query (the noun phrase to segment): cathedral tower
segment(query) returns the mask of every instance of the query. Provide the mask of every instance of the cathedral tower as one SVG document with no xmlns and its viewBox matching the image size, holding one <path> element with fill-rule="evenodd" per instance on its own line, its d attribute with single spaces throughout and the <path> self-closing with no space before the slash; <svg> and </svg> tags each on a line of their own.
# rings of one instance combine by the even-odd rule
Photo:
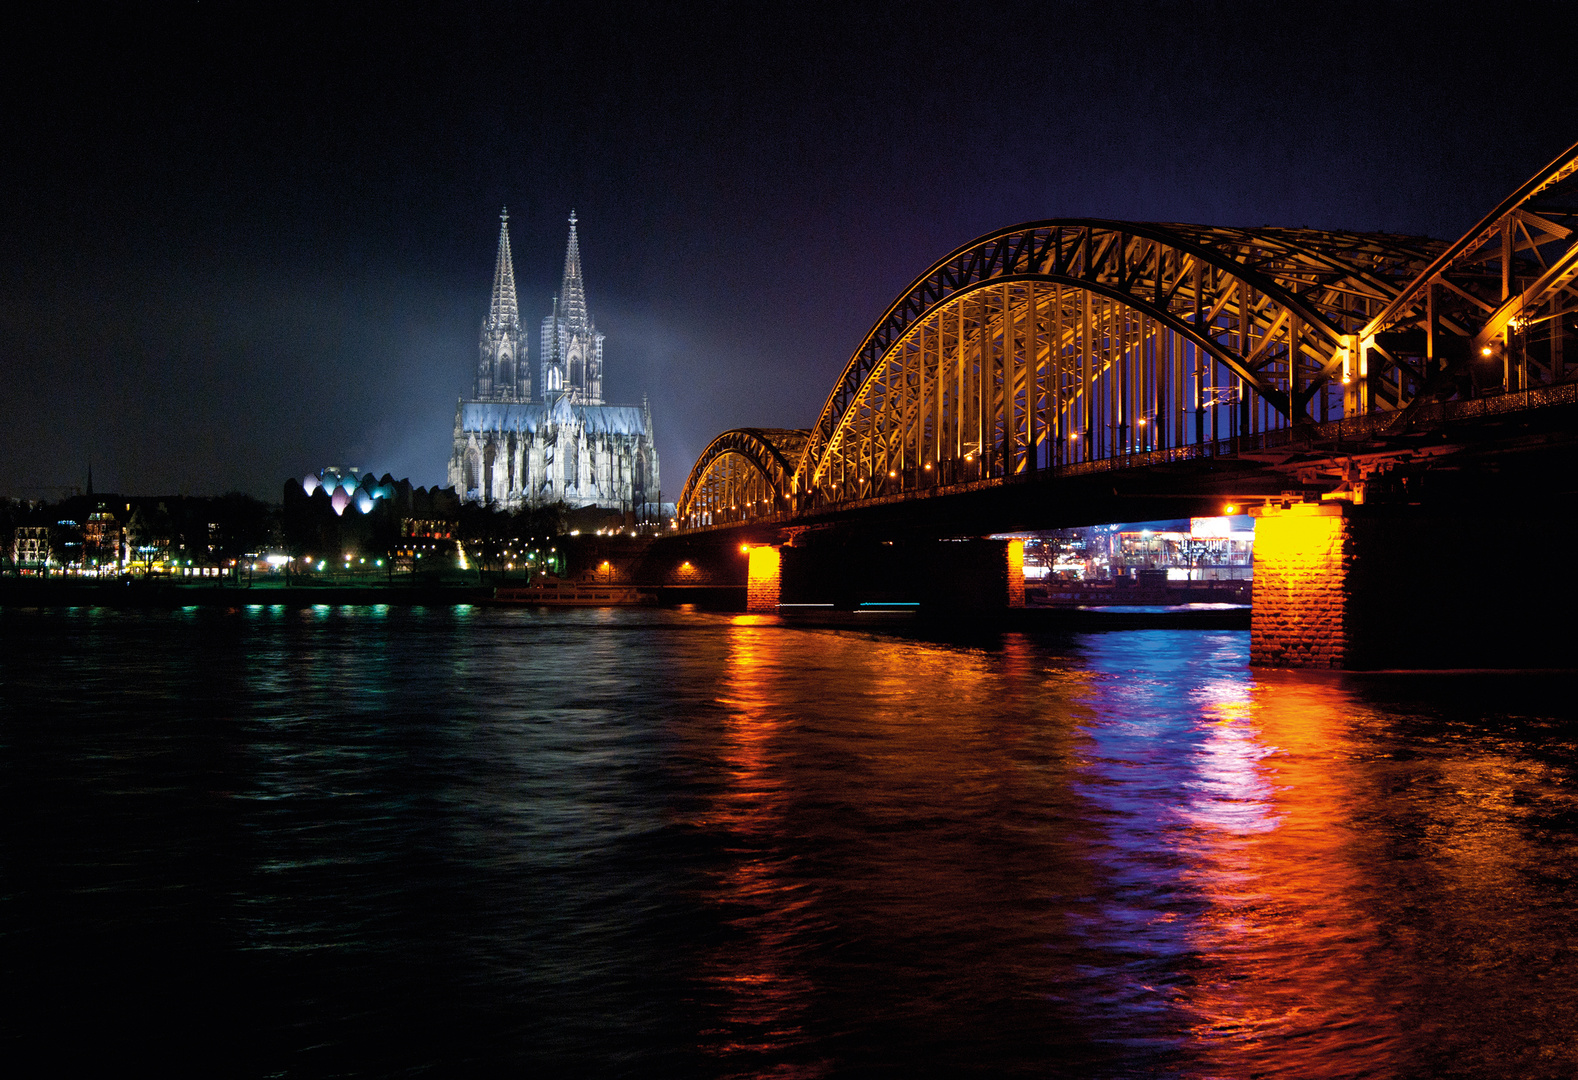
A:
<svg viewBox="0 0 1578 1080">
<path fill-rule="evenodd" d="M 507 224 L 508 216 L 506 207 L 501 213 L 498 252 L 489 311 L 482 324 L 479 349 L 479 362 L 474 388 L 474 399 L 481 401 L 524 401 L 530 399 L 531 383 L 525 346 L 521 339 L 519 313 Z"/>
<path fill-rule="evenodd" d="M 543 321 L 541 330 L 540 391 L 542 400 L 549 401 L 561 395 L 578 404 L 599 405 L 603 403 L 602 373 L 604 336 L 597 331 L 588 311 L 576 227 L 577 219 L 573 210 L 569 219 L 570 228 L 561 289 L 555 300 L 552 313 Z"/>
</svg>

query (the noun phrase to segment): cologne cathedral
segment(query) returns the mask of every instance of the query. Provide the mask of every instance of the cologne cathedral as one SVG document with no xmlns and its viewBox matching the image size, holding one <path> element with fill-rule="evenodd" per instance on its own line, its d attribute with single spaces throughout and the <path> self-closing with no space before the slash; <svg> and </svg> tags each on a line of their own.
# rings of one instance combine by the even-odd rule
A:
<svg viewBox="0 0 1578 1080">
<path fill-rule="evenodd" d="M 570 230 L 561 289 L 541 327 L 535 396 L 527 343 L 521 329 L 506 212 L 502 213 L 497 257 L 489 310 L 482 324 L 479 359 L 472 396 L 458 403 L 448 480 L 466 501 L 487 503 L 510 510 L 562 501 L 574 508 L 593 506 L 634 511 L 659 497 L 659 471 L 649 408 L 603 403 L 603 335 L 597 331 L 587 306 L 574 213 L 569 218 Z"/>
</svg>

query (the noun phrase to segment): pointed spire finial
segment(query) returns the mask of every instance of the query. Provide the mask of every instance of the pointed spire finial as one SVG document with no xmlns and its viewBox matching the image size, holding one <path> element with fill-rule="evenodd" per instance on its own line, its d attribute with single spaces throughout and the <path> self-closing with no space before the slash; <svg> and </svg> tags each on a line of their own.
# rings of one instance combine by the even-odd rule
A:
<svg viewBox="0 0 1578 1080">
<path fill-rule="evenodd" d="M 491 329 L 501 329 L 518 326 L 518 305 L 507 224 L 508 216 L 507 207 L 501 210 L 499 244 L 491 299 L 486 326 Z"/>
<path fill-rule="evenodd" d="M 569 219 L 570 226 L 561 291 L 561 310 L 568 326 L 575 330 L 586 330 L 591 325 L 587 308 L 576 227 L 577 217 L 573 209 Z"/>
</svg>

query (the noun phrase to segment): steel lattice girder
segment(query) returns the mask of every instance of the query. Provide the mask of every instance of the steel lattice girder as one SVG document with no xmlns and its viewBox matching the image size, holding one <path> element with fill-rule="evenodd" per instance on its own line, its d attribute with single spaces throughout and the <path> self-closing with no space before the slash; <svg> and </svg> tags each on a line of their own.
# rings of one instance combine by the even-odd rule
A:
<svg viewBox="0 0 1578 1080">
<path fill-rule="evenodd" d="M 954 251 L 918 278 L 881 318 L 845 368 L 808 439 L 796 476 L 802 492 L 823 485 L 827 455 L 846 422 L 857 415 L 887 356 L 913 328 L 943 307 L 972 292 L 996 284 L 1034 281 L 1083 290 L 1120 303 L 1180 334 L 1220 362 L 1284 416 L 1298 417 L 1312 396 L 1336 373 L 1350 334 L 1379 307 L 1389 302 L 1442 245 L 1418 238 L 1294 229 L 1250 229 L 1072 219 L 1038 222 L 999 231 Z M 1233 349 L 1227 339 L 1269 341 L 1289 323 L 1296 327 L 1297 351 L 1318 364 L 1309 385 L 1292 389 L 1257 367 L 1253 351 Z"/>
<path fill-rule="evenodd" d="M 742 494 L 772 491 L 771 508 L 857 500 L 916 486 L 924 462 L 927 486 L 998 477 L 1026 468 L 1078 465 L 1202 441 L 1205 415 L 1215 441 L 1224 409 L 1235 436 L 1304 422 L 1317 399 L 1324 419 L 1338 371 L 1343 375 L 1342 416 L 1395 411 L 1403 424 L 1421 402 L 1479 390 L 1472 381 L 1451 385 L 1449 366 L 1499 339 L 1509 356 L 1520 333 L 1518 387 L 1567 378 L 1562 344 L 1578 305 L 1578 146 L 1573 146 L 1519 189 L 1455 244 L 1404 236 L 1279 228 L 1252 229 L 1080 219 L 1048 220 L 1002 229 L 958 248 L 922 274 L 883 314 L 847 364 L 814 425 L 807 433 L 744 429 L 719 436 L 698 461 L 682 497 L 682 513 L 702 500 L 737 511 Z M 1100 438 L 1075 453 L 1049 443 L 1053 430 L 1079 440 L 1081 424 Z M 1171 428 L 1155 440 L 1133 435 L 1163 405 Z M 941 465 L 975 461 L 974 472 L 943 479 Z M 1539 351 L 1526 348 L 1528 328 L 1542 324 Z M 1184 432 L 1190 392 L 1196 431 Z M 1489 393 L 1514 388 L 1511 374 Z"/>
<path fill-rule="evenodd" d="M 1422 269 L 1400 294 L 1360 330 L 1360 338 L 1366 348 L 1375 348 L 1377 336 L 1404 330 L 1422 330 L 1427 347 L 1404 350 L 1436 359 L 1440 334 L 1469 339 L 1471 348 L 1459 351 L 1463 357 L 1472 356 L 1520 322 L 1557 317 L 1578 307 L 1578 165 L 1577 143 L 1558 156 Z"/>
<path fill-rule="evenodd" d="M 698 459 L 684 485 L 676 509 L 680 521 L 698 507 L 699 496 L 710 490 L 720 500 L 725 494 L 737 500 L 739 492 L 753 481 L 758 481 L 764 493 L 787 509 L 792 488 L 792 476 L 808 434 L 805 430 L 744 428 L 727 431 L 713 440 Z"/>
</svg>

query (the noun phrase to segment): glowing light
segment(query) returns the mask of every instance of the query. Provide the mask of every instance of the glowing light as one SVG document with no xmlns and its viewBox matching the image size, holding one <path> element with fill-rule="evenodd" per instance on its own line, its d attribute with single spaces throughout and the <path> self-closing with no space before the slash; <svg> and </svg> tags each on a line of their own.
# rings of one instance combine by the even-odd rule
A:
<svg viewBox="0 0 1578 1080">
<path fill-rule="evenodd" d="M 747 611 L 773 612 L 777 609 L 780 597 L 780 552 L 769 544 L 750 549 L 747 574 L 748 590 Z"/>
<path fill-rule="evenodd" d="M 1189 536 L 1197 538 L 1228 538 L 1233 535 L 1232 522 L 1227 516 L 1217 517 L 1194 517 L 1190 519 L 1190 525 Z"/>
<path fill-rule="evenodd" d="M 740 552 L 748 554 L 751 549 L 748 544 L 742 544 L 740 547 Z"/>
<path fill-rule="evenodd" d="M 932 471 L 932 464 L 928 461 L 924 466 L 925 471 Z"/>
<path fill-rule="evenodd" d="M 1224 514 L 1231 515 L 1236 512 L 1236 506 L 1229 504 L 1224 507 Z"/>
<path fill-rule="evenodd" d="M 1488 345 L 1481 348 L 1481 355 L 1484 357 L 1488 357 L 1492 355 L 1493 351 L 1492 347 Z"/>
<path fill-rule="evenodd" d="M 897 474 L 895 470 L 890 470 L 888 474 L 889 478 L 895 478 Z"/>
</svg>

